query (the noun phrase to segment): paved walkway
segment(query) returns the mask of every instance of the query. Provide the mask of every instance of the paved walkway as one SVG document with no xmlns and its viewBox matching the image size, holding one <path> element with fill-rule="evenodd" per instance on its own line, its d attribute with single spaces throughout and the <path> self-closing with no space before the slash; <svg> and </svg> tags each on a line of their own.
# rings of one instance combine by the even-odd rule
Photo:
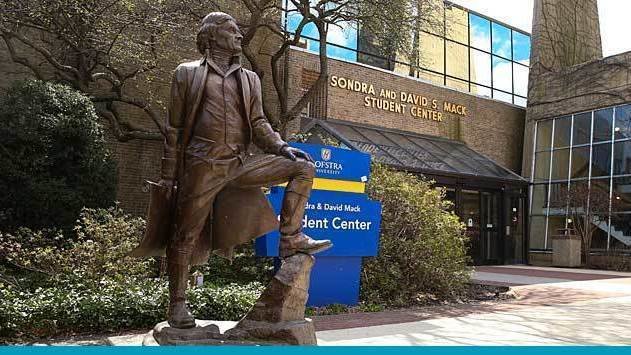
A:
<svg viewBox="0 0 631 355">
<path fill-rule="evenodd" d="M 518 298 L 508 302 L 493 302 L 432 307 L 372 313 L 346 314 L 314 317 L 319 345 L 580 345 L 631 345 L 631 332 L 628 323 L 631 318 L 631 273 L 622 273 L 591 270 L 550 268 L 523 266 L 494 266 L 490 267 L 477 267 L 473 277 L 474 281 L 487 284 L 511 286 Z M 50 342 L 54 344 L 82 344 L 141 345 L 145 332 L 139 331 L 117 336 L 89 337 Z"/>
<path fill-rule="evenodd" d="M 510 302 L 441 307 L 425 310 L 362 315 L 361 321 L 343 320 L 347 315 L 329 317 L 328 322 L 318 323 L 318 339 L 320 345 L 573 345 L 586 344 L 631 345 L 631 332 L 627 325 L 631 315 L 631 274 L 602 271 L 514 266 L 478 267 L 473 277 L 476 282 L 498 285 L 509 285 L 518 296 L 516 300 Z M 369 325 L 360 328 L 359 323 Z"/>
</svg>

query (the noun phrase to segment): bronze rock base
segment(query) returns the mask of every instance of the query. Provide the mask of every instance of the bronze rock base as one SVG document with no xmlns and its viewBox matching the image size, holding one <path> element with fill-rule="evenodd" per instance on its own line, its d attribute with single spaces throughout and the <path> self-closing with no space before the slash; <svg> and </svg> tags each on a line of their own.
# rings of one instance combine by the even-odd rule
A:
<svg viewBox="0 0 631 355">
<path fill-rule="evenodd" d="M 256 322 L 237 325 L 237 322 L 225 321 L 195 320 L 197 324 L 196 328 L 180 329 L 170 327 L 166 321 L 156 325 L 154 329 L 146 335 L 143 341 L 143 346 L 172 345 L 316 345 L 315 330 L 312 322 L 309 318 L 304 320 L 279 323 Z"/>
<path fill-rule="evenodd" d="M 310 255 L 299 253 L 284 259 L 280 268 L 248 314 L 239 322 L 196 320 L 196 328 L 182 329 L 170 327 L 166 321 L 156 325 L 153 331 L 148 334 L 143 342 L 144 345 L 317 345 L 314 326 L 310 319 L 304 318 L 309 286 L 311 269 L 314 263 L 314 258 Z"/>
</svg>

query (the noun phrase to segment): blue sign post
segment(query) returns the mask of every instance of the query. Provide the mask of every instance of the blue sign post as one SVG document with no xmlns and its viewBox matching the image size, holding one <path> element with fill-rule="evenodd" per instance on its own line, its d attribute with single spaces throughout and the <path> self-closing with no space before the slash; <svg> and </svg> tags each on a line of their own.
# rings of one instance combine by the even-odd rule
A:
<svg viewBox="0 0 631 355">
<path fill-rule="evenodd" d="M 334 303 L 353 305 L 358 304 L 361 265 L 363 256 L 377 256 L 381 211 L 381 205 L 377 202 L 368 199 L 363 190 L 364 185 L 368 178 L 370 166 L 370 157 L 364 153 L 331 147 L 302 144 L 294 144 L 313 156 L 316 161 L 316 179 L 313 192 L 307 204 L 303 221 L 303 231 L 314 239 L 331 239 L 334 245 L 332 248 L 316 255 L 316 262 L 312 270 L 308 306 L 322 306 Z M 274 232 L 256 240 L 256 254 L 262 256 L 278 256 L 279 233 Z M 273 187 L 268 200 L 279 214 L 284 191 L 284 187 Z"/>
</svg>

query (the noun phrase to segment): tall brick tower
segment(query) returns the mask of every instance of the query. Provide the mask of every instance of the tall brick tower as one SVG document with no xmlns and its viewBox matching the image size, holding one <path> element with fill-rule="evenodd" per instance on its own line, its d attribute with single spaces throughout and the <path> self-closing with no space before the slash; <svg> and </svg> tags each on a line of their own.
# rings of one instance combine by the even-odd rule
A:
<svg viewBox="0 0 631 355">
<path fill-rule="evenodd" d="M 534 81 L 539 74 L 547 72 L 555 71 L 589 61 L 602 58 L 602 49 L 597 4 L 597 0 L 535 0 L 531 41 L 532 45 L 530 61 L 531 61 L 530 82 Z"/>
<path fill-rule="evenodd" d="M 573 95 L 577 86 L 586 87 L 586 83 L 579 80 L 568 81 L 567 70 L 580 64 L 597 60 L 602 58 L 602 48 L 597 4 L 597 0 L 535 0 L 531 42 L 530 67 L 528 89 L 528 103 L 525 126 L 525 140 L 523 156 L 523 174 L 528 177 L 531 173 L 532 153 L 532 141 L 534 136 L 535 120 L 557 116 L 562 113 L 573 112 L 571 108 L 577 108 L 577 102 L 565 99 Z M 581 97 L 583 101 L 593 101 L 591 97 Z"/>
</svg>

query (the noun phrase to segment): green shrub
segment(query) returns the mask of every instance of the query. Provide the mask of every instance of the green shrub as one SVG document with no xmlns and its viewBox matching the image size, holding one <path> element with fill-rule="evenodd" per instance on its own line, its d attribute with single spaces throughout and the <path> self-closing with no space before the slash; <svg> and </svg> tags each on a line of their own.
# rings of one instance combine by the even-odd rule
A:
<svg viewBox="0 0 631 355">
<path fill-rule="evenodd" d="M 254 253 L 254 243 L 248 243 L 236 248 L 234 257 L 232 261 L 213 255 L 209 259 L 207 263 L 201 266 L 194 268 L 203 273 L 204 279 L 216 284 L 243 283 L 247 283 L 255 281 L 265 283 L 270 282 L 274 270 L 272 258 L 264 257 L 256 257 Z"/>
<path fill-rule="evenodd" d="M 47 285 L 39 282 L 43 276 L 50 282 L 78 279 L 97 282 L 104 277 L 114 280 L 124 280 L 132 278 L 143 278 L 156 275 L 153 259 L 137 259 L 126 256 L 141 239 L 145 226 L 144 219 L 127 216 L 117 206 L 106 209 L 84 209 L 81 213 L 76 227 L 75 225 L 76 240 L 67 240 L 60 232 L 51 230 L 33 231 L 26 228 L 20 228 L 14 233 L 0 233 L 0 256 L 6 264 L 18 270 L 32 271 L 26 274 L 22 272 L 17 276 L 23 276 L 21 284 L 35 287 Z"/>
<path fill-rule="evenodd" d="M 102 130 L 92 102 L 84 95 L 64 85 L 38 81 L 26 81 L 15 84 L 0 100 L 0 167 L 0 230 L 6 231 L 15 229 L 19 226 L 34 228 L 71 228 L 82 207 L 107 207 L 113 204 L 115 197 L 116 178 L 115 165 L 106 148 Z"/>
<path fill-rule="evenodd" d="M 139 328 L 149 328 L 161 321 L 165 320 L 168 303 L 167 281 L 158 279 L 136 280 L 132 282 L 116 281 L 105 278 L 96 285 L 75 280 L 71 282 L 60 282 L 53 287 L 41 288 L 31 291 L 24 291 L 0 282 L 0 330 L 0 337 L 12 337 L 21 335 L 34 336 L 47 336 L 68 332 L 111 331 Z M 188 290 L 190 307 L 198 318 L 220 320 L 237 320 L 244 316 L 253 305 L 262 290 L 262 284 L 254 282 L 246 285 L 231 285 L 217 286 L 209 283 Z"/>
<path fill-rule="evenodd" d="M 457 296 L 464 290 L 470 274 L 464 234 L 464 227 L 455 214 L 448 211 L 452 203 L 444 199 L 444 190 L 433 188 L 431 182 L 412 174 L 392 170 L 382 165 L 374 165 L 367 191 L 370 197 L 382 203 L 382 218 L 379 256 L 372 258 L 367 258 L 363 266 L 361 290 L 361 299 L 366 302 L 398 306 L 403 306 L 423 302 L 427 299 L 449 299 Z"/>
<path fill-rule="evenodd" d="M 68 332 L 111 331 L 152 326 L 165 319 L 168 302 L 167 282 L 165 278 L 156 278 L 157 265 L 153 259 L 130 258 L 125 255 L 138 243 L 145 229 L 144 219 L 127 216 L 115 206 L 108 209 L 84 209 L 75 227 L 76 240 L 68 240 L 57 230 L 33 231 L 23 227 L 12 233 L 0 234 L 0 258 L 7 267 L 0 270 L 0 337 L 10 337 L 18 335 L 45 336 Z M 245 315 L 257 299 L 263 287 L 260 282 L 253 281 L 259 272 L 246 247 L 237 259 L 235 267 L 243 267 L 250 282 L 230 283 L 230 276 L 217 275 L 201 287 L 189 288 L 189 301 L 192 309 L 198 318 L 221 320 L 237 320 Z"/>
</svg>

